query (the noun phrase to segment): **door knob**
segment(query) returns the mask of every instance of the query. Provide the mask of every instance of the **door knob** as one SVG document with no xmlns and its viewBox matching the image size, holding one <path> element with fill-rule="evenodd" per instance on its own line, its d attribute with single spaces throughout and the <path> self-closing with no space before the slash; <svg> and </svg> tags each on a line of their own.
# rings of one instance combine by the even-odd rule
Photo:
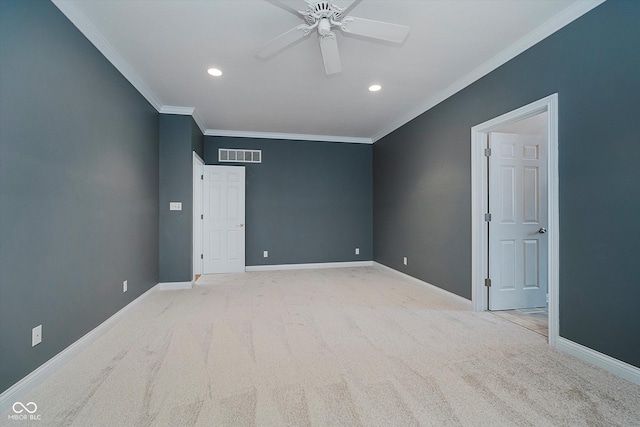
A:
<svg viewBox="0 0 640 427">
<path fill-rule="evenodd" d="M 547 232 L 547 229 L 543 227 L 541 227 L 538 231 L 538 233 L 543 234 Z"/>
</svg>

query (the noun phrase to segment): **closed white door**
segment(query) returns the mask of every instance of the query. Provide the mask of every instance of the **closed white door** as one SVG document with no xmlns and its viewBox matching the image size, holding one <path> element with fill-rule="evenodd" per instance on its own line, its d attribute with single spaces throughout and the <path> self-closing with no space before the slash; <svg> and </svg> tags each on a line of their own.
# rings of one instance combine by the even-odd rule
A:
<svg viewBox="0 0 640 427">
<path fill-rule="evenodd" d="M 245 168 L 232 166 L 212 166 L 206 165 L 204 169 L 203 226 L 203 274 L 218 273 L 245 272 Z"/>
<path fill-rule="evenodd" d="M 489 276 L 491 283 L 489 290 L 489 310 L 499 310 L 538 307 L 546 307 L 547 295 L 547 281 L 548 247 L 546 235 L 547 219 L 547 144 L 545 136 L 491 132 L 489 136 L 489 209 L 491 216 L 489 223 Z"/>
</svg>

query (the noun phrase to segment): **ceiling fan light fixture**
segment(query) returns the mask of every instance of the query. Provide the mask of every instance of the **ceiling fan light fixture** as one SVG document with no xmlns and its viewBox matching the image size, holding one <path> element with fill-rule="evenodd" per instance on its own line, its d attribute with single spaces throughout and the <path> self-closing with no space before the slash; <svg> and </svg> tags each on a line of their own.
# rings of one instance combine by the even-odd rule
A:
<svg viewBox="0 0 640 427">
<path fill-rule="evenodd" d="M 369 86 L 368 90 L 371 92 L 377 92 L 381 90 L 382 88 L 382 86 L 378 84 L 374 84 L 370 86 Z"/>
<path fill-rule="evenodd" d="M 222 75 L 222 71 L 220 69 L 216 68 L 209 68 L 207 71 L 211 76 L 218 77 Z"/>
<path fill-rule="evenodd" d="M 328 19 L 327 18 L 323 18 L 319 20 L 318 28 L 318 32 L 320 36 L 324 36 L 328 35 L 331 31 L 331 25 Z"/>
</svg>

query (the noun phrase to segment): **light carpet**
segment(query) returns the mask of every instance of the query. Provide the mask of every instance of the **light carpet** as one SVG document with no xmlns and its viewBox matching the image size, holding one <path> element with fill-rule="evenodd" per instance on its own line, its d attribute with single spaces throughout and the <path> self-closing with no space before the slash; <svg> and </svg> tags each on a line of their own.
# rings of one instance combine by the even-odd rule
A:
<svg viewBox="0 0 640 427">
<path fill-rule="evenodd" d="M 116 325 L 28 395 L 24 401 L 36 402 L 41 419 L 31 425 L 110 426 L 328 426 L 640 426 L 640 387 L 575 358 L 551 349 L 540 335 L 488 313 L 476 313 L 439 294 L 377 267 L 355 268 L 261 272 L 204 276 L 192 290 L 154 292 Z M 5 412 L 0 422 L 12 426 L 30 424 L 8 420 Z"/>
</svg>

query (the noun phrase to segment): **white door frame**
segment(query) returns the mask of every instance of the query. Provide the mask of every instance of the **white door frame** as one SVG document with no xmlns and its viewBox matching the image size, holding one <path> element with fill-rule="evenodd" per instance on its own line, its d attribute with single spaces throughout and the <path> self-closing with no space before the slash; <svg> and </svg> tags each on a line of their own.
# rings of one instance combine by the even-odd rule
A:
<svg viewBox="0 0 640 427">
<path fill-rule="evenodd" d="M 486 158 L 484 152 L 487 134 L 503 126 L 535 115 L 546 111 L 548 115 L 547 137 L 548 143 L 548 251 L 549 333 L 549 344 L 556 348 L 559 335 L 559 227 L 558 152 L 558 95 L 557 93 L 475 126 L 471 130 L 471 179 L 472 201 L 472 302 L 474 311 L 486 311 L 488 290 L 485 286 L 484 279 L 488 277 L 488 232 L 483 215 L 488 212 L 488 199 L 487 195 L 488 171 Z"/>
<path fill-rule="evenodd" d="M 192 230 L 193 234 L 192 239 L 193 246 L 192 255 L 193 264 L 192 269 L 192 280 L 195 280 L 195 275 L 201 275 L 203 271 L 202 261 L 201 257 L 203 241 L 202 215 L 203 205 L 203 182 L 202 178 L 204 162 L 194 150 L 192 163 L 193 167 L 193 215 Z"/>
</svg>

